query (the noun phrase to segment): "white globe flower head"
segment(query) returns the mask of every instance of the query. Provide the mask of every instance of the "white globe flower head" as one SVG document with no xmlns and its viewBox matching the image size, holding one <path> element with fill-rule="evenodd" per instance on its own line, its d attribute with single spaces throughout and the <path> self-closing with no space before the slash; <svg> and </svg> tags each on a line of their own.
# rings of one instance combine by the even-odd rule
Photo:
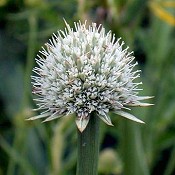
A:
<svg viewBox="0 0 175 175">
<path fill-rule="evenodd" d="M 86 127 L 89 121 L 92 112 L 93 112 L 108 125 L 113 125 L 108 114 L 110 110 L 117 114 L 124 117 L 143 124 L 144 122 L 127 112 L 129 106 L 147 106 L 152 104 L 142 103 L 139 101 L 151 98 L 150 96 L 142 97 L 138 96 L 140 82 L 134 82 L 140 76 L 139 74 L 140 70 L 133 70 L 137 64 L 134 60 L 133 52 L 128 52 L 128 47 L 123 49 L 124 42 L 120 42 L 120 38 L 116 40 L 115 36 L 110 31 L 106 34 L 104 28 L 93 23 L 89 26 L 80 22 L 74 23 L 75 27 L 75 31 L 65 22 L 66 26 L 65 31 L 58 31 L 57 35 L 53 34 L 52 38 L 46 45 L 46 49 L 42 48 L 36 60 L 38 66 L 33 69 L 37 76 L 32 76 L 33 92 L 37 96 L 35 100 L 38 106 L 38 110 L 42 111 L 40 115 L 31 118 L 28 120 L 32 120 L 40 118 L 45 118 L 44 121 L 48 121 L 71 114 L 76 114 L 76 122 L 78 129 L 82 132 Z"/>
</svg>

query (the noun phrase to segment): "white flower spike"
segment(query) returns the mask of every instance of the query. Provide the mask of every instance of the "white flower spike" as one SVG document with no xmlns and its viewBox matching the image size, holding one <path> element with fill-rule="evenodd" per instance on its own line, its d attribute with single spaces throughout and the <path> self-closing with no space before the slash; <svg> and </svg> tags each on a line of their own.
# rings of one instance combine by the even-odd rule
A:
<svg viewBox="0 0 175 175">
<path fill-rule="evenodd" d="M 105 30 L 102 26 L 97 27 L 95 23 L 90 26 L 86 26 L 86 21 L 83 25 L 81 22 L 75 23 L 75 32 L 65 21 L 66 27 L 65 31 L 58 31 L 58 34 L 53 34 L 52 38 L 46 45 L 46 49 L 42 48 L 36 60 L 38 67 L 33 68 L 33 72 L 37 75 L 33 76 L 32 75 L 33 93 L 37 96 L 35 100 L 38 106 L 38 110 L 42 110 L 42 113 L 35 117 L 29 118 L 29 120 L 34 120 L 40 118 L 45 118 L 44 121 L 48 121 L 71 114 L 76 114 L 76 124 L 81 133 L 85 129 L 89 121 L 91 112 L 96 112 L 97 116 L 107 124 L 112 125 L 111 119 L 108 115 L 109 111 L 113 111 L 118 114 L 124 117 L 140 123 L 145 123 L 125 111 L 130 106 L 148 106 L 152 104 L 142 103 L 139 101 L 152 98 L 148 96 L 144 97 L 138 97 L 139 86 L 141 83 L 134 82 L 139 76 L 139 70 L 133 70 L 137 64 L 134 60 L 133 52 L 128 52 L 128 47 L 123 49 L 124 42 L 120 42 L 120 38 L 116 40 L 115 36 L 109 31 L 106 35 Z"/>
</svg>

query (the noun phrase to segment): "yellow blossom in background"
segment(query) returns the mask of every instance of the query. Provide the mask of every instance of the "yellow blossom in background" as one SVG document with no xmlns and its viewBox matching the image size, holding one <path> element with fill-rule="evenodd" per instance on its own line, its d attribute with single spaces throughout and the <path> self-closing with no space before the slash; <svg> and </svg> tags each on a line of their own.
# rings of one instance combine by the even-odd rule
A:
<svg viewBox="0 0 175 175">
<path fill-rule="evenodd" d="M 0 0 L 0 7 L 4 6 L 7 2 L 7 0 Z"/>
<path fill-rule="evenodd" d="M 169 12 L 166 10 L 165 11 L 165 7 L 171 7 L 171 8 L 175 7 L 175 2 L 171 1 L 161 2 L 151 1 L 149 4 L 149 6 L 153 14 L 158 17 L 162 20 L 171 25 L 174 25 L 175 27 L 175 16 L 174 16 Z"/>
</svg>

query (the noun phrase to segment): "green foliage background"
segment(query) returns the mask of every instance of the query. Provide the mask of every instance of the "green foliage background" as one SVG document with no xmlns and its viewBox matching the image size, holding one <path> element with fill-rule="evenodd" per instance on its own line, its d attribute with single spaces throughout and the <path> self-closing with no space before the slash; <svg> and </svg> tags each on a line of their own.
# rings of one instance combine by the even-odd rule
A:
<svg viewBox="0 0 175 175">
<path fill-rule="evenodd" d="M 59 29 L 64 29 L 65 26 L 63 18 L 72 26 L 74 21 L 87 19 L 90 24 L 91 21 L 103 24 L 107 30 L 111 30 L 115 33 L 117 37 L 122 37 L 126 44 L 130 46 L 130 50 L 134 50 L 136 58 L 142 71 L 141 79 L 143 82 L 143 90 L 140 94 L 156 96 L 151 102 L 156 105 L 148 108 L 135 108 L 132 110 L 134 114 L 145 121 L 146 125 L 141 125 L 124 119 L 118 116 L 111 116 L 115 127 L 109 127 L 101 122 L 101 144 L 99 166 L 99 175 L 171 175 L 175 174 L 175 27 L 166 21 L 159 18 L 149 8 L 150 1 L 144 0 L 32 0 L 0 0 L 0 175 L 75 175 L 76 169 L 76 138 L 77 140 L 75 123 L 73 118 L 56 120 L 44 124 L 39 121 L 29 122 L 24 119 L 36 115 L 32 110 L 35 106 L 32 100 L 30 78 L 35 62 L 35 58 L 42 45 L 47 42 L 51 35 Z M 172 8 L 165 8 L 170 13 L 175 16 L 175 10 Z M 165 0 L 159 1 L 154 1 L 158 3 L 165 2 Z"/>
</svg>

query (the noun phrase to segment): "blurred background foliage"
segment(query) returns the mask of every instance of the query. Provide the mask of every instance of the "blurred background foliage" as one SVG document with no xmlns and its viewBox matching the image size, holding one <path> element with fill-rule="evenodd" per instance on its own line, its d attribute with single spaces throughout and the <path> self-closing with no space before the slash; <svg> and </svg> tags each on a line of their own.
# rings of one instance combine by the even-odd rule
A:
<svg viewBox="0 0 175 175">
<path fill-rule="evenodd" d="M 24 119 L 36 115 L 31 109 L 36 107 L 32 100 L 30 78 L 35 63 L 34 59 L 41 47 L 51 37 L 52 33 L 65 27 L 63 19 L 64 17 L 72 27 L 74 21 L 83 20 L 88 20 L 88 23 L 92 22 L 101 23 L 105 26 L 107 30 L 112 30 L 117 37 L 121 37 L 134 53 L 142 71 L 141 79 L 143 82 L 143 91 L 139 94 L 146 95 L 152 95 L 156 97 L 150 101 L 156 105 L 148 108 L 136 108 L 132 110 L 134 114 L 144 120 L 146 124 L 142 125 L 129 121 L 117 116 L 111 116 L 115 127 L 109 127 L 101 122 L 101 142 L 99 164 L 99 175 L 171 175 L 175 174 L 175 1 L 163 0 L 52 0 L 0 0 L 0 113 L 0 175 L 75 175 L 76 169 L 76 129 L 73 118 L 66 118 L 43 124 L 39 121 L 28 122 Z"/>
</svg>

